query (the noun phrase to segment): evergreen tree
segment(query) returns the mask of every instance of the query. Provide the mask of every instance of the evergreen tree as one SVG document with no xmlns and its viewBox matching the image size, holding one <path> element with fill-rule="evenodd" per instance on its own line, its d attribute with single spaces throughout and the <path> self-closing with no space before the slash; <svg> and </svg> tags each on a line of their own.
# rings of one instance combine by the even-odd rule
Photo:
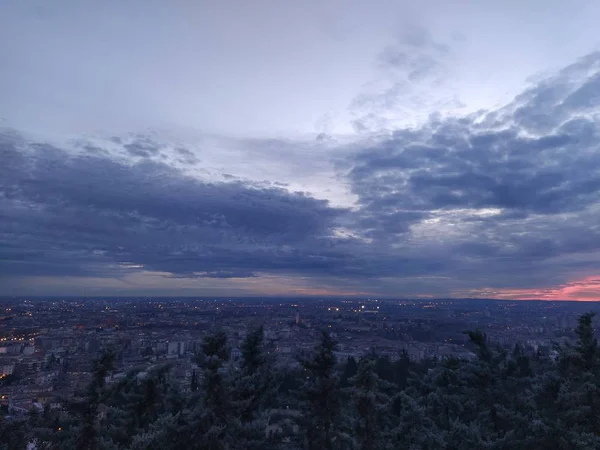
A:
<svg viewBox="0 0 600 450">
<path fill-rule="evenodd" d="M 0 450 L 26 450 L 28 441 L 26 430 L 26 423 L 22 420 L 15 420 L 7 421 L 4 417 L 0 415 Z"/>
<path fill-rule="evenodd" d="M 394 377 L 393 381 L 397 387 L 401 390 L 406 388 L 409 379 L 409 375 L 412 367 L 412 364 L 407 351 L 403 348 L 399 359 L 393 363 Z"/>
<path fill-rule="evenodd" d="M 231 381 L 226 366 L 230 358 L 230 350 L 226 334 L 222 330 L 212 335 L 205 337 L 202 344 L 202 388 L 200 401 L 192 413 L 189 424 L 191 428 L 189 435 L 191 442 L 187 445 L 191 448 L 201 450 L 223 450 L 235 447 L 237 435 L 239 431 L 238 419 L 234 416 L 231 395 Z M 182 436 L 182 444 L 187 442 L 188 436 Z"/>
<path fill-rule="evenodd" d="M 196 371 L 197 370 L 193 370 L 191 380 L 190 390 L 195 393 L 198 389 L 199 384 L 198 383 L 198 377 Z"/>
<path fill-rule="evenodd" d="M 352 403 L 355 409 L 354 430 L 357 450 L 383 450 L 392 446 L 386 432 L 388 418 L 391 411 L 390 398 L 383 392 L 383 388 L 389 387 L 389 383 L 387 383 L 379 377 L 375 369 L 376 364 L 374 360 L 369 358 L 363 358 L 359 365 L 357 373 L 351 380 L 353 384 L 352 395 Z"/>
<path fill-rule="evenodd" d="M 246 449 L 266 449 L 269 445 L 266 439 L 266 429 L 269 418 L 268 407 L 272 405 L 276 393 L 275 380 L 273 374 L 274 368 L 264 348 L 264 330 L 262 326 L 249 332 L 241 346 L 241 359 L 240 368 L 234 381 L 233 397 L 235 401 L 236 413 L 241 425 L 239 440 Z"/>
<path fill-rule="evenodd" d="M 169 387 L 167 374 L 170 370 L 170 366 L 163 366 L 148 372 L 132 372 L 123 380 L 107 391 L 105 396 L 106 410 L 106 418 L 104 422 L 106 433 L 114 443 L 126 448 L 131 444 L 133 437 L 147 429 L 159 416 L 167 410 L 167 398 Z"/>
<path fill-rule="evenodd" d="M 421 398 L 415 389 L 410 392 L 402 391 L 393 399 L 397 413 L 397 419 L 396 424 L 391 431 L 391 443 L 393 448 L 404 449 L 414 449 L 441 450 L 445 448 L 444 441 L 444 436 L 442 432 L 427 412 L 426 407 L 420 403 Z"/>
<path fill-rule="evenodd" d="M 351 386 L 350 379 L 356 375 L 358 371 L 358 364 L 356 360 L 353 356 L 349 356 L 344 367 L 343 373 L 341 377 L 341 386 L 345 388 Z"/>
<path fill-rule="evenodd" d="M 302 422 L 305 440 L 304 447 L 309 450 L 331 450 L 348 448 L 350 439 L 346 432 L 343 421 L 340 384 L 340 379 L 335 370 L 337 359 L 335 353 L 337 346 L 336 341 L 324 330 L 314 351 L 313 358 L 301 360 L 300 363 L 306 374 L 307 379 L 301 389 L 302 396 L 304 401 L 303 420 Z"/>
<path fill-rule="evenodd" d="M 105 392 L 106 378 L 114 368 L 115 354 L 110 351 L 105 351 L 93 364 L 92 381 L 89 385 L 87 395 L 81 416 L 79 429 L 75 439 L 76 444 L 75 447 L 90 450 L 104 450 L 112 446 L 102 435 L 100 426 L 98 420 L 100 403 L 101 405 Z"/>
<path fill-rule="evenodd" d="M 594 336 L 593 321 L 594 313 L 586 313 L 579 318 L 576 330 L 577 341 L 574 347 L 567 345 L 560 348 L 557 383 L 559 385 L 553 406 L 558 413 L 550 423 L 557 428 L 564 430 L 563 439 L 566 446 L 575 446 L 584 441 L 589 445 L 596 445 L 588 448 L 600 448 L 600 363 L 597 340 Z"/>
</svg>

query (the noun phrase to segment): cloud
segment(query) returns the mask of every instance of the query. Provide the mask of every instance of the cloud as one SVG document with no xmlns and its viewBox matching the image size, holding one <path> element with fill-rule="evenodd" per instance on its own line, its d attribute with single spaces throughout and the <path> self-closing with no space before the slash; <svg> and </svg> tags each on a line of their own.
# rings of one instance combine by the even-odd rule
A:
<svg viewBox="0 0 600 450">
<path fill-rule="evenodd" d="M 597 301 L 600 290 L 600 278 L 591 276 L 581 279 L 577 279 L 569 282 L 546 288 L 504 289 L 481 289 L 465 292 L 467 296 L 491 297 L 505 299 L 563 300 L 586 301 Z"/>
<path fill-rule="evenodd" d="M 433 117 L 422 126 L 394 131 L 368 143 L 350 159 L 346 173 L 358 202 L 357 217 L 362 233 L 373 239 L 373 244 L 386 242 L 401 251 L 428 247 L 437 249 L 437 257 L 426 251 L 424 258 L 435 258 L 443 268 L 440 273 L 455 277 L 468 275 L 477 281 L 499 286 L 528 286 L 563 280 L 582 270 L 599 270 L 598 264 L 587 261 L 583 266 L 573 266 L 570 256 L 600 251 L 600 233 L 596 223 L 600 205 L 600 146 L 599 142 L 600 82 L 600 54 L 592 54 L 531 87 L 505 107 L 464 117 Z"/>
<path fill-rule="evenodd" d="M 4 162 L 0 169 L 0 273 L 4 275 L 99 275 L 114 276 L 119 270 L 135 268 L 163 272 L 177 276 L 219 278 L 252 277 L 255 270 L 296 271 L 338 270 L 331 261 L 344 259 L 346 255 L 335 248 L 341 240 L 332 236 L 336 220 L 346 212 L 299 192 L 290 192 L 280 187 L 262 186 L 237 180 L 226 182 L 208 182 L 192 177 L 165 163 L 146 158 L 126 160 L 87 151 L 70 152 L 49 144 L 30 142 L 14 131 L 1 132 L 0 155 Z M 159 147 L 147 141 L 143 144 L 146 149 Z"/>
<path fill-rule="evenodd" d="M 169 280 L 245 280 L 278 278 L 305 293 L 318 284 L 320 292 L 366 292 L 356 280 L 440 270 L 438 262 L 420 260 L 415 253 L 393 254 L 363 236 L 361 225 L 354 213 L 280 183 L 247 181 L 234 177 L 222 177 L 227 181 L 208 181 L 191 175 L 159 159 L 126 157 L 118 151 L 127 138 L 105 144 L 106 152 L 90 151 L 87 140 L 75 141 L 76 148 L 69 149 L 56 145 L 31 141 L 15 131 L 7 130 L 1 133 L 1 155 L 7 163 L 0 168 L 0 271 L 4 278 L 58 278 L 119 279 L 131 285 L 132 273 L 146 273 Z M 170 150 L 164 144 L 152 143 L 164 153 L 169 153 L 168 161 L 182 153 L 180 147 Z M 278 141 L 263 141 L 269 148 L 278 145 Z M 257 152 L 262 142 L 251 141 Z M 308 281 L 289 281 L 299 277 Z"/>
<path fill-rule="evenodd" d="M 178 147 L 179 148 L 175 148 L 175 152 L 179 155 L 179 157 L 178 161 L 185 164 L 196 164 L 200 162 L 200 160 L 196 157 L 194 153 L 189 150 L 184 148 Z"/>
<path fill-rule="evenodd" d="M 428 32 L 422 28 L 413 27 L 404 32 L 402 36 L 395 45 L 387 46 L 379 56 L 378 61 L 381 68 L 395 72 L 404 73 L 409 81 L 417 81 L 429 77 L 438 77 L 441 72 L 445 71 L 444 65 L 444 60 L 450 52 L 450 48 L 447 45 L 436 42 Z"/>
<path fill-rule="evenodd" d="M 242 272 L 220 271 L 214 272 L 198 272 L 182 274 L 169 274 L 167 278 L 184 278 L 188 279 L 199 278 L 213 278 L 220 279 L 243 278 L 254 278 L 257 276 L 252 272 Z"/>
<path fill-rule="evenodd" d="M 168 283 L 199 282 L 239 289 L 242 282 L 260 291 L 259 283 L 276 283 L 263 288 L 265 292 L 285 292 L 284 281 L 297 292 L 357 292 L 399 296 L 492 296 L 514 298 L 542 291 L 548 297 L 593 298 L 600 264 L 600 115 L 599 79 L 600 54 L 591 54 L 550 77 L 536 82 L 504 107 L 464 116 L 433 115 L 422 125 L 383 132 L 349 144 L 327 139 L 304 141 L 265 139 L 202 141 L 198 145 L 170 144 L 151 133 L 74 141 L 71 147 L 29 139 L 15 130 L 3 129 L 0 136 L 0 273 L 6 280 L 31 277 L 132 280 L 132 273 L 147 273 Z M 325 199 L 330 193 L 343 191 L 347 185 L 356 203 L 342 208 Z M 336 166 L 338 179 L 322 176 Z M 250 163 L 252 177 L 237 169 Z M 212 154 L 222 159 L 210 165 L 206 162 Z"/>
<path fill-rule="evenodd" d="M 451 65 L 454 53 L 450 46 L 440 43 L 426 30 L 420 27 L 408 27 L 394 43 L 385 47 L 376 58 L 375 65 L 378 75 L 377 80 L 373 81 L 358 95 L 352 101 L 349 109 L 352 116 L 354 128 L 359 132 L 388 130 L 393 128 L 399 117 L 418 117 L 424 110 L 455 109 L 464 106 L 454 95 L 439 99 L 440 88 L 450 80 L 452 74 Z M 438 96 L 433 96 L 432 91 L 437 91 Z"/>
<path fill-rule="evenodd" d="M 143 140 L 139 139 L 131 142 L 123 145 L 123 146 L 131 156 L 135 156 L 147 158 L 154 156 L 158 156 L 160 153 L 160 148 L 153 143 L 147 139 Z"/>
</svg>

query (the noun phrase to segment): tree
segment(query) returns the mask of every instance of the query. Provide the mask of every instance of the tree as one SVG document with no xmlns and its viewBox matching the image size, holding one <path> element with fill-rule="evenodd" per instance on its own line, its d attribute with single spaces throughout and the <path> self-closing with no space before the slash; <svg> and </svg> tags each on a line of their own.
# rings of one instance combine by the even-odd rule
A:
<svg viewBox="0 0 600 450">
<path fill-rule="evenodd" d="M 352 401 L 354 408 L 354 422 L 355 438 L 358 450 L 381 450 L 389 448 L 391 444 L 386 432 L 387 419 L 391 410 L 389 397 L 383 391 L 383 387 L 390 387 L 390 383 L 387 383 L 379 377 L 375 369 L 376 365 L 375 360 L 368 358 L 363 358 L 359 364 L 357 374 L 350 380 L 353 382 Z"/>
<path fill-rule="evenodd" d="M 307 379 L 301 390 L 304 403 L 303 427 L 305 435 L 305 447 L 309 450 L 325 449 L 330 450 L 346 448 L 349 444 L 349 437 L 346 433 L 342 418 L 342 411 L 340 381 L 339 377 L 335 371 L 337 360 L 335 353 L 338 344 L 327 331 L 323 331 L 310 359 L 301 360 L 300 363 L 306 374 Z"/>
<path fill-rule="evenodd" d="M 576 362 L 580 369 L 584 371 L 593 371 L 598 369 L 598 342 L 594 335 L 594 331 L 592 321 L 596 314 L 591 312 L 582 315 L 578 321 L 578 325 L 575 332 L 578 337 L 575 348 L 577 356 Z"/>
<path fill-rule="evenodd" d="M 228 344 L 227 336 L 223 331 L 219 331 L 214 334 L 204 338 L 202 345 L 202 370 L 201 397 L 190 418 L 189 424 L 190 428 L 189 437 L 194 448 L 205 450 L 222 450 L 227 449 L 234 445 L 239 427 L 237 419 L 233 414 L 231 398 L 231 387 L 230 378 L 225 367 L 230 358 L 230 348 Z M 179 444 L 184 444 L 188 438 L 182 435 L 183 441 Z"/>
<path fill-rule="evenodd" d="M 600 358 L 597 341 L 594 334 L 593 323 L 594 313 L 587 313 L 580 316 L 575 332 L 578 337 L 575 346 L 566 345 L 559 348 L 560 353 L 558 371 L 559 371 L 557 392 L 550 411 L 554 410 L 558 413 L 552 416 L 554 426 L 564 430 L 564 438 L 569 445 L 573 445 L 577 442 L 586 442 L 594 448 L 600 448 Z"/>
<path fill-rule="evenodd" d="M 133 371 L 128 374 L 126 378 L 107 390 L 105 397 L 106 411 L 106 419 L 102 424 L 111 440 L 122 447 L 128 447 L 132 442 L 133 437 L 149 427 L 159 416 L 167 411 L 167 398 L 170 386 L 167 375 L 170 370 L 170 365 L 165 365 L 143 373 Z"/>
<path fill-rule="evenodd" d="M 196 371 L 197 370 L 193 370 L 191 380 L 190 390 L 195 393 L 198 389 L 198 377 Z"/>
<path fill-rule="evenodd" d="M 264 330 L 262 326 L 248 333 L 241 346 L 241 358 L 240 369 L 235 378 L 232 398 L 235 399 L 234 404 L 240 423 L 240 434 L 239 439 L 245 449 L 267 449 L 266 435 L 265 431 L 269 418 L 267 407 L 273 400 L 275 396 L 275 382 L 273 374 L 274 368 L 265 351 L 264 344 Z"/>
<path fill-rule="evenodd" d="M 28 440 L 26 434 L 26 425 L 24 421 L 20 420 L 14 420 L 7 422 L 4 417 L 0 416 L 0 450 L 26 450 Z"/>
<path fill-rule="evenodd" d="M 349 380 L 357 374 L 358 370 L 358 364 L 356 360 L 353 356 L 349 356 L 344 367 L 344 370 L 341 379 L 341 386 L 345 388 L 350 386 L 351 384 Z"/>
<path fill-rule="evenodd" d="M 90 450 L 102 449 L 106 447 L 103 439 L 98 421 L 99 409 L 100 404 L 103 398 L 104 390 L 106 382 L 106 378 L 114 368 L 115 353 L 108 351 L 104 351 L 101 355 L 93 364 L 92 381 L 89 386 L 81 420 L 80 430 L 76 439 L 76 444 L 77 448 L 84 448 Z"/>
</svg>

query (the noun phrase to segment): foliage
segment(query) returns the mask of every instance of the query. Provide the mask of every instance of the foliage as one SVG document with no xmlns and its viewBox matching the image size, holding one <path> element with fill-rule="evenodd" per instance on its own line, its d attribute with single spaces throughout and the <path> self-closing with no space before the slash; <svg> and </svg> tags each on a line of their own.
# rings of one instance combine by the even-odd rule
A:
<svg viewBox="0 0 600 450">
<path fill-rule="evenodd" d="M 206 337 L 196 360 L 200 366 L 184 384 L 176 377 L 170 365 L 156 366 L 144 372 L 133 371 L 117 382 L 107 383 L 115 365 L 115 354 L 105 351 L 95 363 L 92 379 L 82 400 L 72 402 L 62 411 L 46 408 L 21 416 L 0 415 L 0 450 L 21 450 L 33 442 L 38 450 L 147 450 L 194 449 L 211 450 L 264 449 L 329 450 L 432 449 L 555 450 L 600 448 L 600 353 L 593 326 L 594 314 L 581 315 L 576 331 L 577 340 L 571 345 L 557 345 L 558 355 L 555 359 L 542 352 L 533 352 L 520 345 L 508 350 L 492 346 L 485 334 L 477 330 L 468 332 L 471 346 L 476 356 L 471 359 L 446 358 L 441 360 L 411 361 L 405 352 L 396 360 L 370 355 L 357 360 L 351 357 L 340 363 L 336 356 L 337 344 L 330 334 L 323 331 L 311 354 L 299 359 L 299 366 L 279 366 L 266 349 L 263 327 L 249 331 L 241 346 L 241 359 L 233 362 L 227 336 L 222 331 Z"/>
</svg>

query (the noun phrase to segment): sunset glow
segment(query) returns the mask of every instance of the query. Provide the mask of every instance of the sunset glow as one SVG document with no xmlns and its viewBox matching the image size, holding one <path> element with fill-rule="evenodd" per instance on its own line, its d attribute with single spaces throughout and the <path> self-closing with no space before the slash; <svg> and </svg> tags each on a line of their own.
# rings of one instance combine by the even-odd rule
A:
<svg viewBox="0 0 600 450">
<path fill-rule="evenodd" d="M 576 301 L 600 301 L 600 277 L 596 276 L 590 276 L 556 286 L 543 288 L 513 289 L 483 289 L 470 291 L 473 297 L 498 299 L 525 300 L 547 300 L 559 301 L 563 300 Z"/>
</svg>

